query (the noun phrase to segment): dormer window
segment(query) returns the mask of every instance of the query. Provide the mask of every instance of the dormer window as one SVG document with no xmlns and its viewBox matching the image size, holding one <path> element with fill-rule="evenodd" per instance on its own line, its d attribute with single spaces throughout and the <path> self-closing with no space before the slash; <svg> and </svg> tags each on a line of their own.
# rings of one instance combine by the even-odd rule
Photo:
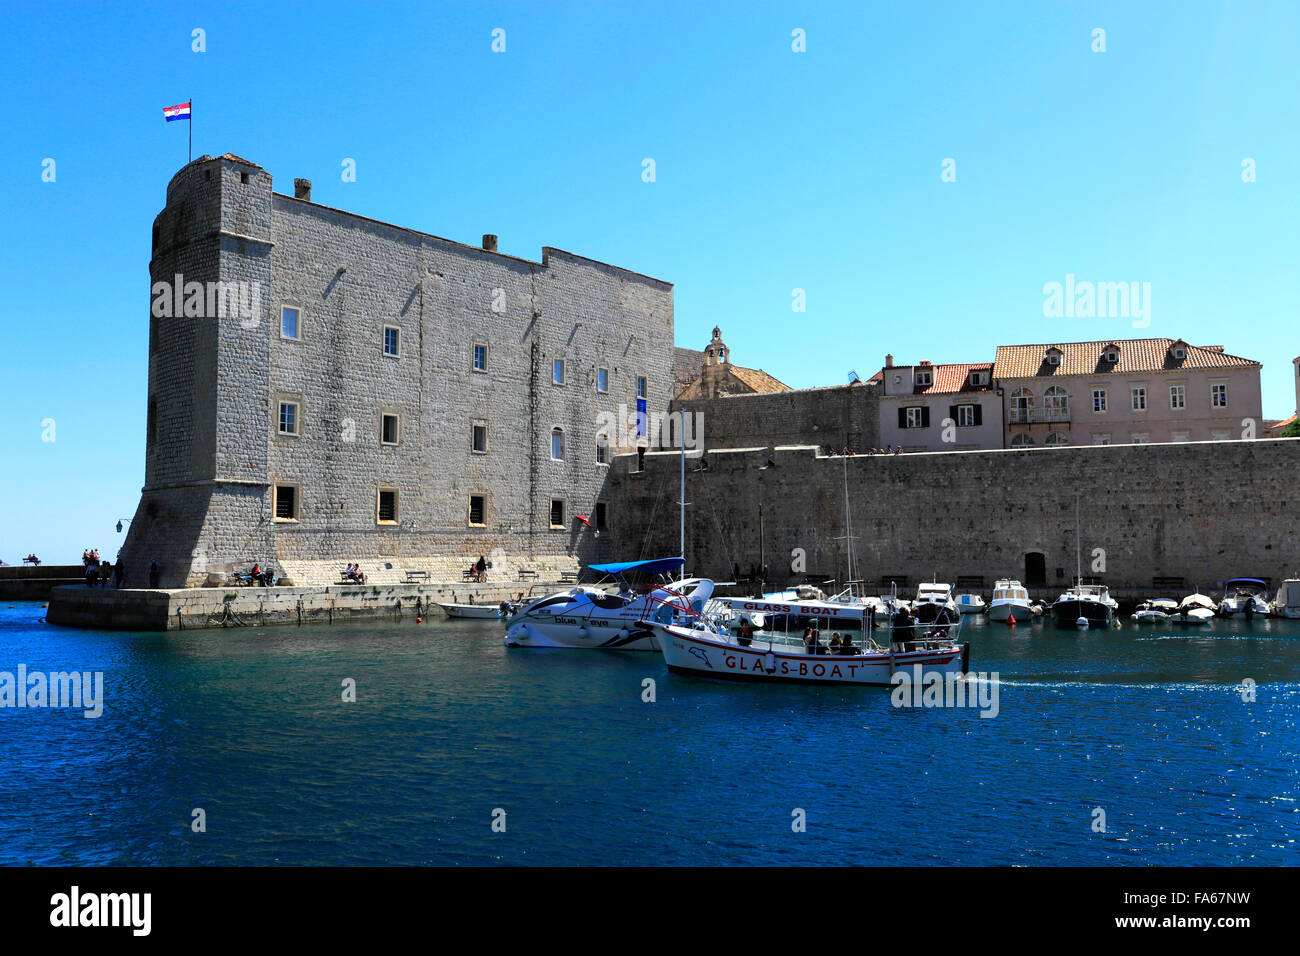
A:
<svg viewBox="0 0 1300 956">
<path fill-rule="evenodd" d="M 982 386 L 987 384 L 987 377 L 988 373 L 984 371 L 972 371 L 970 374 L 970 384 L 973 386 Z"/>
<path fill-rule="evenodd" d="M 1182 343 L 1175 343 L 1171 349 L 1171 353 L 1174 359 L 1179 360 L 1184 360 L 1186 357 L 1186 349 Z"/>
<path fill-rule="evenodd" d="M 932 383 L 932 372 L 929 370 L 917 370 L 915 374 L 915 382 L 917 386 L 930 386 Z"/>
<path fill-rule="evenodd" d="M 1104 361 L 1108 363 L 1115 364 L 1119 362 L 1119 353 L 1117 348 L 1109 347 L 1103 354 Z"/>
<path fill-rule="evenodd" d="M 1047 351 L 1046 356 L 1046 361 L 1048 365 L 1055 366 L 1060 366 L 1062 359 L 1062 353 L 1059 349 L 1053 348 Z"/>
</svg>

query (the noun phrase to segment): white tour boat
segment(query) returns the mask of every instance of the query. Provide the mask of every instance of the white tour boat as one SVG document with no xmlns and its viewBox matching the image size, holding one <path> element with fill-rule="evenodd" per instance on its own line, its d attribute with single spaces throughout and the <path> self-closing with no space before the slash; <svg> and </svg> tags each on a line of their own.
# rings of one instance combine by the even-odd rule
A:
<svg viewBox="0 0 1300 956">
<path fill-rule="evenodd" d="M 949 635 L 957 623 L 916 628 L 904 635 L 891 628 L 889 642 L 882 647 L 863 629 L 859 614 L 856 629 L 846 626 L 854 619 L 829 603 L 806 607 L 794 603 L 750 601 L 755 607 L 745 609 L 743 598 L 740 605 L 730 607 L 742 620 L 739 630 L 723 618 L 709 614 L 694 619 L 689 625 L 652 622 L 650 626 L 670 671 L 725 679 L 830 684 L 891 685 L 894 672 L 902 669 L 923 678 L 931 674 L 960 675 L 966 671 L 970 644 L 956 644 Z M 826 627 L 809 635 L 809 620 L 822 622 Z M 758 616 L 758 628 L 744 626 Z M 756 606 L 770 604 L 770 610 Z"/>
<path fill-rule="evenodd" d="M 589 566 L 591 570 L 615 576 L 620 585 L 617 593 L 591 586 L 577 586 L 542 597 L 520 607 L 507 618 L 505 643 L 507 647 L 655 650 L 652 633 L 647 625 L 649 620 L 672 621 L 677 615 L 700 612 L 712 594 L 715 583 L 709 579 L 687 579 L 651 587 L 643 593 L 637 593 L 626 583 L 626 575 L 631 573 L 664 574 L 685 564 L 682 557 Z"/>
<path fill-rule="evenodd" d="M 437 605 L 442 608 L 449 617 L 458 618 L 481 619 L 500 619 L 503 615 L 502 605 L 443 603 Z"/>
<path fill-rule="evenodd" d="M 1027 591 L 1018 579 L 1001 579 L 996 581 L 991 602 L 989 606 L 988 617 L 990 621 L 1005 623 L 1013 616 L 1018 622 L 1028 620 L 1035 614 Z"/>
</svg>

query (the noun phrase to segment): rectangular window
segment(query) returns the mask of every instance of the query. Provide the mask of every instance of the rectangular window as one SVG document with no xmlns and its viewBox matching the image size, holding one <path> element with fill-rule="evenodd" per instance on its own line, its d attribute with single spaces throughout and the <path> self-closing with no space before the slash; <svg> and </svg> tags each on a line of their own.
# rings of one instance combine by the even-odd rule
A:
<svg viewBox="0 0 1300 956">
<path fill-rule="evenodd" d="M 1226 383 L 1211 383 L 1211 405 L 1215 408 L 1227 408 L 1227 387 Z"/>
<path fill-rule="evenodd" d="M 1183 385 L 1173 385 L 1169 387 L 1170 399 L 1170 409 L 1184 409 L 1186 406 L 1185 391 L 1186 387 Z"/>
<path fill-rule="evenodd" d="M 1190 434 L 1187 430 L 1171 431 L 1171 441 L 1177 443 L 1190 442 Z"/>
<path fill-rule="evenodd" d="M 1147 395 L 1145 387 L 1137 386 L 1131 388 L 1132 408 L 1135 411 L 1145 411 L 1147 407 Z"/>
<path fill-rule="evenodd" d="M 488 451 L 488 428 L 486 423 L 472 423 L 472 452 L 478 454 L 486 454 Z"/>
<path fill-rule="evenodd" d="M 599 464 L 608 464 L 608 446 L 606 441 L 598 438 L 596 449 L 596 462 Z"/>
<path fill-rule="evenodd" d="M 396 489 L 385 489 L 381 488 L 378 493 L 377 508 L 377 522 L 383 524 L 397 524 L 399 515 L 398 506 L 398 493 Z"/>
<path fill-rule="evenodd" d="M 553 528 L 560 528 L 564 527 L 564 501 L 559 499 L 552 499 L 550 503 L 550 526 Z"/>
<path fill-rule="evenodd" d="M 638 377 L 636 381 L 636 398 L 643 399 L 647 397 L 647 381 L 645 377 Z"/>
<path fill-rule="evenodd" d="M 1149 443 L 1149 433 L 1132 433 L 1130 436 L 1130 442 L 1133 444 L 1144 444 Z"/>
<path fill-rule="evenodd" d="M 552 429 L 551 448 L 551 459 L 559 461 L 563 461 L 565 457 L 565 451 L 564 434 L 561 428 L 557 427 Z"/>
<path fill-rule="evenodd" d="M 1098 413 L 1104 413 L 1107 409 L 1107 389 L 1092 389 L 1093 412 Z"/>
<path fill-rule="evenodd" d="M 394 445 L 398 444 L 399 438 L 399 417 L 395 414 L 383 414 L 381 421 L 381 443 L 389 445 Z"/>
<path fill-rule="evenodd" d="M 1092 436 L 1094 445 L 1110 445 L 1110 435 L 1106 432 L 1101 434 L 1095 434 Z"/>
<path fill-rule="evenodd" d="M 607 503 L 603 502 L 597 502 L 595 513 L 595 525 L 597 530 L 604 530 L 607 526 Z"/>
<path fill-rule="evenodd" d="M 281 337 L 285 339 L 297 340 L 300 336 L 299 331 L 299 312 L 296 308 L 282 307 L 281 333 Z"/>
<path fill-rule="evenodd" d="M 553 383 L 557 385 L 565 385 L 565 363 L 563 359 L 555 359 L 553 362 Z"/>
<path fill-rule="evenodd" d="M 395 357 L 399 356 L 400 342 L 400 331 L 397 327 L 391 326 L 385 326 L 383 332 L 383 347 L 385 355 Z"/>
<path fill-rule="evenodd" d="M 296 521 L 298 517 L 298 489 L 296 485 L 288 484 L 275 484 L 274 489 L 274 518 L 278 521 Z"/>
<path fill-rule="evenodd" d="M 907 429 L 923 428 L 928 426 L 929 411 L 928 407 L 908 407 L 900 409 L 902 419 L 900 426 Z"/>
<path fill-rule="evenodd" d="M 487 372 L 487 346 L 483 344 L 475 344 L 473 347 L 473 370 L 477 372 Z"/>
<path fill-rule="evenodd" d="M 976 424 L 975 417 L 975 406 L 971 405 L 962 405 L 957 407 L 956 425 L 959 427 L 972 427 Z"/>
<path fill-rule="evenodd" d="M 932 373 L 929 371 L 917 371 L 915 377 L 915 383 L 917 386 L 926 387 L 932 384 Z"/>
<path fill-rule="evenodd" d="M 608 392 L 608 373 L 606 369 L 601 368 L 597 370 L 596 385 L 596 390 L 601 393 Z"/>
<path fill-rule="evenodd" d="M 1230 432 L 1227 430 L 1219 429 L 1211 430 L 1211 438 L 1215 441 L 1225 441 L 1230 440 Z"/>
<path fill-rule="evenodd" d="M 469 515 L 468 522 L 470 525 L 481 526 L 486 524 L 485 515 L 486 500 L 484 495 L 471 495 L 469 505 Z"/>
<path fill-rule="evenodd" d="M 286 435 L 298 435 L 298 404 L 294 402 L 279 402 L 279 433 Z"/>
</svg>

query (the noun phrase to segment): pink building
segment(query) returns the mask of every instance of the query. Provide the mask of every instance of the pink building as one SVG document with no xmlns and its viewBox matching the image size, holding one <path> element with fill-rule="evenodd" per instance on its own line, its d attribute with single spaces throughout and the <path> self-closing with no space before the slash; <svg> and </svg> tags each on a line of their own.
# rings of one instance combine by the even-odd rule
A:
<svg viewBox="0 0 1300 956">
<path fill-rule="evenodd" d="M 992 370 L 993 382 L 1001 391 L 1005 405 L 1004 448 L 1068 444 L 1123 444 L 1244 439 L 1263 436 L 1260 362 L 1224 353 L 1222 346 L 1193 346 L 1180 339 L 1141 339 L 998 347 Z"/>
<path fill-rule="evenodd" d="M 926 360 L 915 366 L 895 366 L 892 356 L 887 356 L 885 366 L 875 378 L 880 379 L 880 441 L 883 446 L 901 447 L 906 452 L 977 450 L 1001 448 L 1003 439 L 1002 402 L 993 387 L 991 363 L 933 365 Z"/>
</svg>

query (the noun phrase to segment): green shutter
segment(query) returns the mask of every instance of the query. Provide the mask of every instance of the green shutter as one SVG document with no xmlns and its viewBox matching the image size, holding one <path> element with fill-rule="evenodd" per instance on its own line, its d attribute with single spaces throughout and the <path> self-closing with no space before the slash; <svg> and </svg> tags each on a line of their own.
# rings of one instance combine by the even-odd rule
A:
<svg viewBox="0 0 1300 956">
<path fill-rule="evenodd" d="M 903 429 L 907 428 L 906 419 L 907 408 L 900 406 L 898 410 L 898 428 Z"/>
<path fill-rule="evenodd" d="M 922 428 L 928 428 L 930 425 L 930 410 L 928 405 L 921 408 L 921 414 L 922 418 L 921 425 Z"/>
</svg>

